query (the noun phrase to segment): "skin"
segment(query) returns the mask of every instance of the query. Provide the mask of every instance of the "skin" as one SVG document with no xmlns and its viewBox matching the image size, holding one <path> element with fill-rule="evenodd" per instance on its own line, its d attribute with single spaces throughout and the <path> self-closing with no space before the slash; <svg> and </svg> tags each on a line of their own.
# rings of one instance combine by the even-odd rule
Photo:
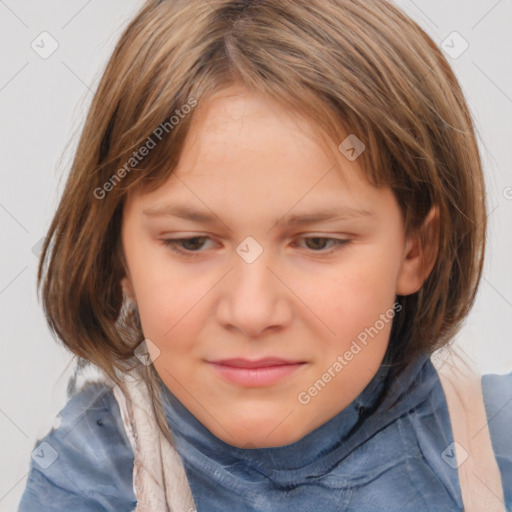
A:
<svg viewBox="0 0 512 512">
<path fill-rule="evenodd" d="M 357 397 L 376 373 L 386 351 L 392 324 L 388 322 L 307 405 L 299 402 L 298 395 L 306 391 L 347 351 L 358 335 L 394 306 L 396 295 L 408 295 L 418 290 L 434 264 L 415 236 L 405 238 L 403 219 L 391 188 L 373 188 L 363 176 L 357 160 L 351 162 L 340 153 L 337 162 L 325 151 L 310 123 L 292 118 L 279 104 L 239 87 L 232 87 L 197 108 L 178 168 L 163 186 L 147 194 L 130 193 L 123 212 L 122 241 L 129 269 L 121 284 L 137 303 L 145 337 L 151 340 L 150 351 L 154 366 L 169 389 L 206 428 L 228 444 L 240 447 L 275 447 L 295 442 L 339 413 Z M 270 386 L 248 387 L 225 380 L 208 361 L 237 357 L 255 359 L 272 356 L 305 362 L 299 369 Z M 365 208 L 372 216 L 356 216 L 295 226 L 284 224 L 289 216 L 330 206 L 337 208 Z M 218 224 L 205 224 L 166 215 L 148 216 L 143 211 L 178 202 L 212 213 Z M 246 262 L 235 250 L 250 235 L 264 251 L 251 263 Z M 178 254 L 161 242 L 166 238 L 206 237 L 177 246 L 196 257 Z M 336 246 L 324 238 L 350 240 L 348 244 Z"/>
</svg>

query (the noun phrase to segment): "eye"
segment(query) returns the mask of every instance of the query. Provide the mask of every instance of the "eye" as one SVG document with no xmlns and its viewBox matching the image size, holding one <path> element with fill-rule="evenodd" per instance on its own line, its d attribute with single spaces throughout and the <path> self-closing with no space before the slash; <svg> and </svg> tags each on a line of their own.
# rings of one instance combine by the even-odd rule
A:
<svg viewBox="0 0 512 512">
<path fill-rule="evenodd" d="M 203 236 L 196 236 L 198 237 L 171 239 L 166 239 L 162 240 L 163 245 L 178 253 L 187 257 L 192 257 L 199 256 L 202 251 L 200 250 L 204 245 L 204 241 L 211 240 L 207 237 Z M 324 237 L 304 237 L 300 240 L 312 241 L 313 250 L 308 242 L 306 245 L 311 249 L 312 252 L 322 254 L 330 254 L 338 251 L 351 242 L 349 239 L 340 239 Z M 326 242 L 331 244 L 331 249 L 325 250 Z"/>
<path fill-rule="evenodd" d="M 166 239 L 162 240 L 163 245 L 168 247 L 175 252 L 189 256 L 196 256 L 199 251 L 196 250 L 198 247 L 203 245 L 202 243 L 198 243 L 197 241 L 208 240 L 208 237 L 199 237 L 184 238 L 174 239 Z M 182 244 L 185 244 L 185 249 L 182 248 Z"/>
<path fill-rule="evenodd" d="M 317 253 L 326 254 L 330 254 L 340 250 L 352 241 L 348 239 L 340 239 L 324 237 L 316 236 L 314 237 L 304 237 L 300 240 L 308 241 L 312 241 L 312 244 L 306 242 L 306 246 L 309 248 L 313 247 L 312 252 Z M 323 250 L 327 242 L 332 244 L 331 249 Z"/>
</svg>

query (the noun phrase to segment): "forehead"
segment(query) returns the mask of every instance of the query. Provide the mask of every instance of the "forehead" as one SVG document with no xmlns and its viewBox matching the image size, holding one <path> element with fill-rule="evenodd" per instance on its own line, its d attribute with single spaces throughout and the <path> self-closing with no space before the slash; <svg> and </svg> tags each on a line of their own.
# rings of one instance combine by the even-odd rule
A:
<svg viewBox="0 0 512 512">
<path fill-rule="evenodd" d="M 234 86 L 218 93 L 213 97 L 200 103 L 195 112 L 178 165 L 173 174 L 191 180 L 205 179 L 219 185 L 243 177 L 245 182 L 252 179 L 252 186 L 274 186 L 285 183 L 288 188 L 308 176 L 314 180 L 333 168 L 341 179 L 354 175 L 363 176 L 357 162 L 351 162 L 341 155 L 334 141 L 330 141 L 312 121 L 269 98 L 243 88 Z"/>
<path fill-rule="evenodd" d="M 292 161 L 303 155 L 314 156 L 318 160 L 327 158 L 318 146 L 319 138 L 314 125 L 284 106 L 269 98 L 247 90 L 231 88 L 200 104 L 195 113 L 187 138 L 180 165 L 180 172 L 192 171 L 190 157 L 194 156 L 200 158 L 203 163 L 213 160 L 216 164 L 221 160 L 233 160 L 241 153 L 246 160 L 246 165 L 259 164 L 264 160 L 269 159 L 283 161 Z"/>
<path fill-rule="evenodd" d="M 182 218 L 202 217 L 203 222 L 213 221 L 216 213 L 229 209 L 231 213 L 250 214 L 271 210 L 275 211 L 274 220 L 290 212 L 289 222 L 299 221 L 297 213 L 313 215 L 318 218 L 336 215 L 335 208 L 343 206 L 343 215 L 360 214 L 370 216 L 377 191 L 365 178 L 357 161 L 350 161 L 341 154 L 334 143 L 329 147 L 327 139 L 321 136 L 314 124 L 272 100 L 242 88 L 231 88 L 200 104 L 196 110 L 178 165 L 164 184 L 156 190 L 144 195 L 139 202 L 141 208 L 150 214 L 165 211 Z"/>
</svg>

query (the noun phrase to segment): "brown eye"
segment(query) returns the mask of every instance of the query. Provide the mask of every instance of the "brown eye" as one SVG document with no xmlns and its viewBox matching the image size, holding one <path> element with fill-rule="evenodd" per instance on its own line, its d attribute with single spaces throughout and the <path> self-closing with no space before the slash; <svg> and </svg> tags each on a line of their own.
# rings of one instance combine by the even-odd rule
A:
<svg viewBox="0 0 512 512">
<path fill-rule="evenodd" d="M 312 251 L 312 252 L 316 252 L 321 254 L 325 253 L 329 254 L 335 252 L 339 250 L 351 242 L 351 240 L 343 239 L 337 239 L 325 237 L 305 237 L 301 239 L 310 242 L 306 242 L 306 247 Z M 329 243 L 331 244 L 331 249 L 324 250 Z"/>
<path fill-rule="evenodd" d="M 329 239 L 325 238 L 315 237 L 313 238 L 307 238 L 304 240 L 308 240 L 312 242 L 313 243 L 307 244 L 306 244 L 309 248 L 316 249 L 321 249 L 325 248 L 326 243 L 324 242 L 329 242 Z"/>
<path fill-rule="evenodd" d="M 204 252 L 199 250 L 204 245 L 204 241 L 209 239 L 207 237 L 193 237 L 189 238 L 169 239 L 162 240 L 163 245 L 178 253 L 188 256 L 195 256 L 197 253 Z"/>
</svg>

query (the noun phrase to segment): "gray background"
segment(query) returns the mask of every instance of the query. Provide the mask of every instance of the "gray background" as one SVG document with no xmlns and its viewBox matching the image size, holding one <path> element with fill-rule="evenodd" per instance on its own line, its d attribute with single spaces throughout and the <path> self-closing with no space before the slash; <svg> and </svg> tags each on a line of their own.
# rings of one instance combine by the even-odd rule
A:
<svg viewBox="0 0 512 512">
<path fill-rule="evenodd" d="M 0 0 L 0 34 L 3 59 L 0 70 L 1 156 L 0 219 L 1 227 L 0 299 L 2 329 L 0 367 L 0 511 L 15 511 L 25 484 L 31 452 L 36 440 L 45 435 L 64 402 L 70 356 L 50 335 L 35 290 L 38 251 L 60 197 L 79 132 L 103 68 L 123 28 L 142 3 L 134 0 L 52 0 L 44 2 L 32 0 Z M 457 31 L 470 46 L 459 56 L 449 59 L 461 83 L 476 122 L 487 180 L 489 209 L 489 239 L 485 269 L 476 304 L 455 342 L 472 358 L 483 373 L 504 373 L 512 370 L 511 336 L 512 332 L 512 242 L 509 223 L 512 217 L 511 127 L 512 115 L 512 32 L 510 28 L 512 5 L 510 0 L 464 1 L 401 0 L 396 2 L 425 28 L 439 46 L 450 45 L 458 53 L 464 43 L 451 33 Z M 58 44 L 55 52 L 43 59 L 31 45 L 42 52 L 51 50 L 52 38 L 39 35 L 46 30 Z"/>
</svg>

